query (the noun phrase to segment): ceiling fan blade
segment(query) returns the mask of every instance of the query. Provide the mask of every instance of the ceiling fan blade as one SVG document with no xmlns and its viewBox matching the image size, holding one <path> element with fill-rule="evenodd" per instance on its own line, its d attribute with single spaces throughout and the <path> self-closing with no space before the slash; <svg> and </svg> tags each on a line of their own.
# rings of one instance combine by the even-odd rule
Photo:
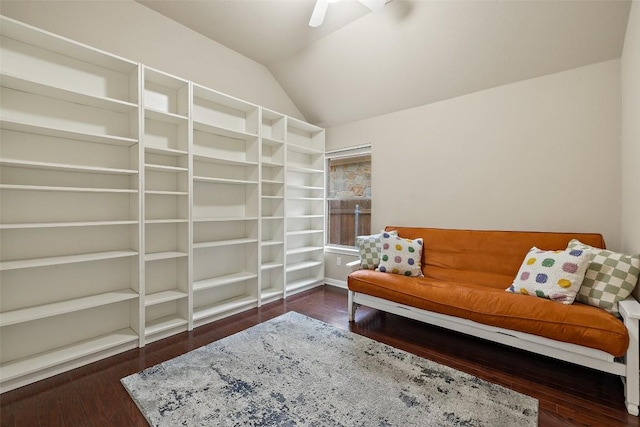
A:
<svg viewBox="0 0 640 427">
<path fill-rule="evenodd" d="M 386 0 L 359 0 L 360 2 L 368 8 L 373 11 L 375 11 L 379 10 L 383 8 L 386 2 Z"/>
<path fill-rule="evenodd" d="M 309 26 L 314 27 L 318 27 L 323 23 L 328 7 L 328 0 L 317 0 L 309 22 Z"/>
</svg>

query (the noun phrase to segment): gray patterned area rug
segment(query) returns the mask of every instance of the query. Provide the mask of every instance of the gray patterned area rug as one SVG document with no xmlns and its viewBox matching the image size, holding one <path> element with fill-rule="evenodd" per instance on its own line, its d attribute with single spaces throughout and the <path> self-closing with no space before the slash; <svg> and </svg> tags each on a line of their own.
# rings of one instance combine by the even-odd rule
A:
<svg viewBox="0 0 640 427">
<path fill-rule="evenodd" d="M 156 426 L 450 426 L 524 427 L 537 425 L 538 400 L 364 337 L 290 311 L 281 316 L 122 379 L 123 384 L 150 424 Z"/>
</svg>

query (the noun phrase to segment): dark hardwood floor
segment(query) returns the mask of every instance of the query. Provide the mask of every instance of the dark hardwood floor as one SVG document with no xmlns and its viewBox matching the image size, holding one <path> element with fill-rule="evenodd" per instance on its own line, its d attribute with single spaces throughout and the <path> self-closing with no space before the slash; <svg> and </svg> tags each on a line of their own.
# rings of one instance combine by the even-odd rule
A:
<svg viewBox="0 0 640 427">
<path fill-rule="evenodd" d="M 325 286 L 208 325 L 121 354 L 0 395 L 1 427 L 20 426 L 146 426 L 145 420 L 118 380 L 123 377 L 179 355 L 289 311 L 295 311 L 354 332 L 537 398 L 539 402 L 539 426 L 640 426 L 639 418 L 628 415 L 625 409 L 622 383 L 618 377 L 524 352 L 363 307 L 358 310 L 355 324 L 348 323 L 346 291 Z"/>
</svg>

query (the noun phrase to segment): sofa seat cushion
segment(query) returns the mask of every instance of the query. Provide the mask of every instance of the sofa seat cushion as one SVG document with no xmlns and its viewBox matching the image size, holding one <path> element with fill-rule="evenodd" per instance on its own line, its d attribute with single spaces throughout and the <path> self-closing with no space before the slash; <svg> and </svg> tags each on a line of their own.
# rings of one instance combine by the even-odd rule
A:
<svg viewBox="0 0 640 427">
<path fill-rule="evenodd" d="M 348 286 L 350 290 L 430 311 L 466 319 L 493 326 L 523 332 L 604 351 L 616 357 L 624 355 L 629 345 L 628 333 L 623 323 L 613 315 L 601 309 L 580 303 L 569 305 L 559 304 L 549 300 L 508 293 L 501 289 L 471 284 L 416 277 L 407 277 L 381 273 L 369 270 L 357 270 L 348 276 Z"/>
</svg>

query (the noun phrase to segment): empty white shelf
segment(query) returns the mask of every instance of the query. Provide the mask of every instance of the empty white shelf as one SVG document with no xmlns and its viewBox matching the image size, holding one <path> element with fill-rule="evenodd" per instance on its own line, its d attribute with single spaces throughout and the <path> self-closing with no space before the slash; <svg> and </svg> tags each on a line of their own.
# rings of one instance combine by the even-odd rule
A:
<svg viewBox="0 0 640 427">
<path fill-rule="evenodd" d="M 221 302 L 204 307 L 194 307 L 194 311 L 193 316 L 194 320 L 199 320 L 221 314 L 222 313 L 257 303 L 257 298 L 253 296 L 243 296 L 226 300 Z"/>
<path fill-rule="evenodd" d="M 199 291 L 240 282 L 256 278 L 257 276 L 256 274 L 244 271 L 240 272 L 226 275 L 213 278 L 198 280 L 193 282 L 193 291 Z"/>
<path fill-rule="evenodd" d="M 274 269 L 278 268 L 283 267 L 283 263 L 277 262 L 263 262 L 261 266 L 261 271 L 265 271 Z"/>
<path fill-rule="evenodd" d="M 0 128 L 5 129 L 23 132 L 74 140 L 112 145 L 131 146 L 139 142 L 134 138 L 111 135 L 88 133 L 66 130 L 33 124 L 2 120 L 0 123 Z"/>
<path fill-rule="evenodd" d="M 284 243 L 283 241 L 273 240 L 264 240 L 261 242 L 261 246 L 269 246 L 280 245 Z"/>
<path fill-rule="evenodd" d="M 145 326 L 145 336 L 149 336 L 169 330 L 187 325 L 188 321 L 174 314 L 174 315 L 165 316 L 165 317 L 147 322 Z"/>
<path fill-rule="evenodd" d="M 246 180 L 236 179 L 218 178 L 199 176 L 194 176 L 193 179 L 196 182 L 215 183 L 222 184 L 243 185 L 247 184 L 252 185 L 258 184 L 257 181 Z"/>
<path fill-rule="evenodd" d="M 58 222 L 28 223 L 0 224 L 0 229 L 24 229 L 47 228 L 77 227 L 107 226 L 130 225 L 138 224 L 138 220 L 115 220 L 113 221 L 92 221 Z"/>
<path fill-rule="evenodd" d="M 258 137 L 257 133 L 250 133 L 245 131 L 235 130 L 214 125 L 194 120 L 193 125 L 194 130 L 223 136 L 234 139 L 245 141 L 254 139 Z"/>
<path fill-rule="evenodd" d="M 266 289 L 262 289 L 261 294 L 261 299 L 265 300 L 266 299 L 270 299 L 279 296 L 283 294 L 283 290 L 279 289 L 267 288 Z"/>
<path fill-rule="evenodd" d="M 301 262 L 290 264 L 286 267 L 286 271 L 289 272 L 297 271 L 299 270 L 316 267 L 322 265 L 322 261 L 304 261 L 302 262 Z"/>
<path fill-rule="evenodd" d="M 145 255 L 144 260 L 147 261 L 154 261 L 168 259 L 184 257 L 188 257 L 188 253 L 184 252 L 172 251 L 165 251 L 163 252 L 149 253 Z"/>
<path fill-rule="evenodd" d="M 273 168 L 277 168 L 284 167 L 284 164 L 282 163 L 278 163 L 270 161 L 263 161 L 262 164 L 263 167 Z"/>
<path fill-rule="evenodd" d="M 41 191 L 50 192 L 50 191 L 63 192 L 98 193 L 137 193 L 137 190 L 131 189 L 102 188 L 90 187 L 70 187 L 52 186 L 30 185 L 0 184 L 0 189 L 20 191 Z"/>
<path fill-rule="evenodd" d="M 288 200 L 293 201 L 324 201 L 324 198 L 320 197 L 288 197 Z"/>
<path fill-rule="evenodd" d="M 307 246 L 303 247 L 300 247 L 286 250 L 286 254 L 288 255 L 292 255 L 311 252 L 317 251 L 324 250 L 324 247 L 320 246 Z"/>
<path fill-rule="evenodd" d="M 298 280 L 287 283 L 286 287 L 287 291 L 292 291 L 312 285 L 321 283 L 323 279 L 315 278 L 307 278 L 299 280 Z"/>
<path fill-rule="evenodd" d="M 251 221 L 259 219 L 256 217 L 216 217 L 214 218 L 192 218 L 193 222 L 218 222 L 239 221 Z"/>
<path fill-rule="evenodd" d="M 173 218 L 169 218 L 167 219 L 145 219 L 144 223 L 147 224 L 161 224 L 180 223 L 187 223 L 188 219 Z"/>
<path fill-rule="evenodd" d="M 62 256 L 37 258 L 31 259 L 8 261 L 0 262 L 0 271 L 29 268 L 49 266 L 85 262 L 104 260 L 125 257 L 129 257 L 138 255 L 138 252 L 131 250 L 121 250 L 119 251 L 112 251 Z"/>
<path fill-rule="evenodd" d="M 130 289 L 119 290 L 63 301 L 0 313 L 0 326 L 6 326 L 68 313 L 137 298 L 138 294 L 134 291 Z"/>
<path fill-rule="evenodd" d="M 291 143 L 287 143 L 287 147 L 289 150 L 304 154 L 313 154 L 311 155 L 320 154 L 324 154 L 324 150 L 314 148 L 300 145 Z"/>
<path fill-rule="evenodd" d="M 0 84 L 4 87 L 20 91 L 44 96 L 87 106 L 124 113 L 129 113 L 137 109 L 137 104 L 121 100 L 110 98 L 91 95 L 55 87 L 24 79 L 20 77 L 7 74 L 0 75 Z"/>
<path fill-rule="evenodd" d="M 286 186 L 290 189 L 309 190 L 324 190 L 324 187 L 319 186 L 315 186 L 297 185 L 290 184 Z"/>
<path fill-rule="evenodd" d="M 312 134 L 316 134 L 322 131 L 322 129 L 316 126 L 306 122 L 290 117 L 289 116 L 287 123 L 287 129 L 290 133 L 293 129 L 299 131 L 309 134 L 307 137 L 310 138 Z"/>
<path fill-rule="evenodd" d="M 45 162 L 20 160 L 14 159 L 0 159 L 0 166 L 7 167 L 16 167 L 32 169 L 73 172 L 86 173 L 111 174 L 130 175 L 134 175 L 138 173 L 138 170 L 99 167 L 64 164 Z"/>
<path fill-rule="evenodd" d="M 145 190 L 145 194 L 148 195 L 161 195 L 180 196 L 184 196 L 188 195 L 188 192 L 184 191 L 179 191 L 159 190 Z"/>
<path fill-rule="evenodd" d="M 168 148 L 163 148 L 150 146 L 146 146 L 144 149 L 146 153 L 163 155 L 166 156 L 178 157 L 181 156 L 189 154 L 187 151 Z"/>
<path fill-rule="evenodd" d="M 204 242 L 194 243 L 193 246 L 194 249 L 208 248 L 211 247 L 218 247 L 244 244 L 253 243 L 257 242 L 257 239 L 251 238 L 240 238 L 238 239 L 234 239 L 215 241 Z"/>
<path fill-rule="evenodd" d="M 93 338 L 55 349 L 16 360 L 4 363 L 0 367 L 0 376 L 4 381 L 8 381 L 68 362 L 75 360 L 130 343 L 138 342 L 138 336 L 131 328 L 125 328 L 120 330 Z"/>
<path fill-rule="evenodd" d="M 310 229 L 308 230 L 288 231 L 286 234 L 289 236 L 303 235 L 312 234 L 317 234 L 322 233 L 325 231 L 321 229 L 315 230 L 317 229 Z"/>
<path fill-rule="evenodd" d="M 227 165 L 238 166 L 256 166 L 258 163 L 255 161 L 251 161 L 239 159 L 230 159 L 217 157 L 193 153 L 193 160 L 208 163 Z"/>
<path fill-rule="evenodd" d="M 280 146 L 284 145 L 284 140 L 280 139 L 276 139 L 262 136 L 262 141 L 263 145 L 274 146 Z"/>
<path fill-rule="evenodd" d="M 293 165 L 287 165 L 287 170 L 291 172 L 304 173 L 312 173 L 310 174 L 319 173 L 324 173 L 324 170 L 322 169 L 306 167 Z"/>
<path fill-rule="evenodd" d="M 2 20 L 2 35 L 29 44 L 43 47 L 50 51 L 72 58 L 122 73 L 128 74 L 136 69 L 137 64 L 128 60 L 76 42 L 33 27 L 28 26 L 20 22 L 8 18 Z"/>
<path fill-rule="evenodd" d="M 236 113 L 242 113 L 256 112 L 258 106 L 242 100 L 194 83 L 193 86 L 193 90 L 194 104 L 198 103 L 202 100 L 207 101 L 225 109 L 237 110 Z"/>
<path fill-rule="evenodd" d="M 145 295 L 145 306 L 149 306 L 159 304 L 184 298 L 188 297 L 188 294 L 184 291 L 176 289 L 171 290 L 163 291 Z"/>
<path fill-rule="evenodd" d="M 167 123 L 175 124 L 184 123 L 188 122 L 188 118 L 185 116 L 158 110 L 147 108 L 146 107 L 144 111 L 145 115 L 145 118 Z"/>
<path fill-rule="evenodd" d="M 150 171 L 171 172 L 187 172 L 188 168 L 184 167 L 170 166 L 158 164 L 156 164 L 147 163 L 144 165 L 146 170 Z"/>
</svg>

